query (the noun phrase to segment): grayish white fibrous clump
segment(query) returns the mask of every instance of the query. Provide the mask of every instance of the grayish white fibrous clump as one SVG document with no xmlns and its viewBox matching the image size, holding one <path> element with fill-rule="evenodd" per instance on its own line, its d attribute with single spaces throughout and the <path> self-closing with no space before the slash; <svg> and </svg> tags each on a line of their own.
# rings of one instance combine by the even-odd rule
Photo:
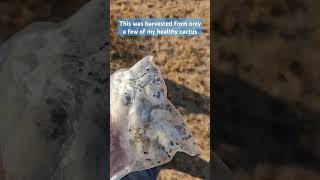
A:
<svg viewBox="0 0 320 180">
<path fill-rule="evenodd" d="M 0 180 L 6 179 L 51 180 L 79 180 L 106 179 L 108 166 L 107 159 L 108 155 L 106 149 L 108 145 L 106 139 L 108 112 L 109 105 L 107 101 L 109 93 L 108 81 L 110 76 L 107 68 L 109 53 L 108 48 L 110 43 L 109 36 L 109 25 L 106 10 L 110 5 L 104 0 L 91 0 L 71 17 L 59 23 L 53 22 L 39 22 L 31 24 L 0 44 Z"/>
<path fill-rule="evenodd" d="M 118 179 L 132 171 L 137 171 L 154 167 L 169 162 L 173 157 L 177 151 L 184 152 L 192 156 L 198 154 L 196 146 L 192 135 L 184 122 L 183 117 L 167 98 L 167 91 L 165 83 L 160 71 L 152 60 L 153 56 L 147 56 L 129 69 L 120 69 L 111 76 L 110 87 L 110 98 L 111 128 L 112 129 L 111 136 L 111 163 L 111 175 L 114 175 L 112 179 Z"/>
</svg>

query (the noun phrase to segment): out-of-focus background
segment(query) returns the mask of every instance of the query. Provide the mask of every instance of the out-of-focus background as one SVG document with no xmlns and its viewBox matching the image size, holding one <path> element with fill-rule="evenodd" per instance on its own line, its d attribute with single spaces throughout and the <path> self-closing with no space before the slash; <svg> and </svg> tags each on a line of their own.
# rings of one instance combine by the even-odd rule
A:
<svg viewBox="0 0 320 180">
<path fill-rule="evenodd" d="M 85 4 L 89 0 L 70 0 L 66 1 L 62 0 L 0 0 L 0 43 L 7 39 L 12 35 L 26 26 L 34 22 L 49 21 L 54 22 L 58 22 L 72 15 Z"/>
<path fill-rule="evenodd" d="M 210 54 L 214 56 L 213 70 L 215 83 L 213 88 L 216 92 L 213 101 L 216 114 L 215 131 L 214 148 L 231 169 L 236 179 L 245 180 L 264 180 L 268 179 L 277 180 L 316 180 L 320 179 L 320 87 L 319 83 L 320 65 L 320 33 L 319 24 L 320 15 L 318 9 L 320 2 L 315 0 L 216 0 L 210 5 L 215 18 L 211 18 L 213 26 L 211 35 L 214 40 L 215 51 Z M 205 59 L 209 57 L 210 52 L 201 48 L 209 45 L 205 40 L 208 36 L 203 36 L 204 39 L 182 38 L 163 38 L 155 40 L 150 38 L 140 38 L 113 39 L 112 48 L 113 70 L 130 65 L 143 57 L 145 52 L 154 55 L 167 81 L 170 98 L 175 105 L 179 108 L 187 119 L 195 135 L 202 154 L 199 159 L 189 162 L 189 157 L 179 153 L 172 163 L 168 164 L 161 173 L 160 178 L 165 179 L 171 177 L 176 179 L 187 178 L 196 178 L 203 179 L 207 178 L 209 155 L 209 131 L 208 127 L 209 107 L 207 103 L 209 99 L 208 66 Z M 60 21 L 75 13 L 87 0 L 71 0 L 67 1 L 57 0 L 0 0 L 0 43 L 32 22 L 41 21 Z M 205 14 L 206 21 L 210 21 L 208 15 L 209 5 L 207 1 L 161 1 L 154 3 L 143 1 L 112 1 L 113 26 L 118 15 L 127 13 L 128 17 L 155 16 L 164 15 L 170 17 L 190 17 Z M 185 63 L 179 63 L 174 60 L 183 60 Z M 119 51 L 122 46 L 128 47 L 124 50 Z M 205 30 L 209 32 L 207 23 Z M 166 63 L 160 63 L 164 58 Z M 197 6 L 204 7 L 200 10 Z M 128 52 L 122 54 L 118 52 Z"/>
<path fill-rule="evenodd" d="M 148 1 L 138 0 L 111 0 L 110 8 L 111 46 L 111 73 L 122 67 L 129 67 L 147 55 L 153 55 L 155 62 L 159 67 L 167 85 L 169 98 L 182 114 L 194 136 L 200 152 L 200 157 L 192 157 L 182 153 L 178 153 L 170 163 L 163 166 L 158 179 L 161 180 L 184 179 L 209 179 L 210 171 L 210 68 L 210 39 L 209 35 L 210 19 L 210 4 L 209 0 L 202 1 L 192 0 L 152 0 Z M 197 37 L 123 37 L 117 36 L 117 21 L 119 17 L 124 18 L 133 18 L 137 17 L 146 18 L 164 18 L 172 18 L 183 17 L 202 18 L 204 35 Z"/>
<path fill-rule="evenodd" d="M 216 82 L 215 110 L 217 114 L 216 130 L 217 152 L 230 167 L 236 179 L 243 180 L 316 180 L 320 179 L 320 50 L 320 1 L 312 0 L 244 0 L 235 1 L 229 0 L 215 0 L 212 6 L 212 25 L 215 50 L 214 55 L 215 82 Z"/>
</svg>

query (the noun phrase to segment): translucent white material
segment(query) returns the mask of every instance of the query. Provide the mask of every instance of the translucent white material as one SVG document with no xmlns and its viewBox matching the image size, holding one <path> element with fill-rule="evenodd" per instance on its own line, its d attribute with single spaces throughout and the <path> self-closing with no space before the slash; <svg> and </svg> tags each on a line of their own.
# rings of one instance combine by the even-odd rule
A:
<svg viewBox="0 0 320 180">
<path fill-rule="evenodd" d="M 198 154 L 196 146 L 192 135 L 184 122 L 183 117 L 167 98 L 167 89 L 160 71 L 152 60 L 153 56 L 147 56 L 129 69 L 121 69 L 117 71 L 111 76 L 110 85 L 111 139 L 111 162 L 110 167 L 111 179 L 118 179 L 133 171 L 137 171 L 151 168 L 171 161 L 177 151 L 181 151 L 193 156 Z"/>
</svg>

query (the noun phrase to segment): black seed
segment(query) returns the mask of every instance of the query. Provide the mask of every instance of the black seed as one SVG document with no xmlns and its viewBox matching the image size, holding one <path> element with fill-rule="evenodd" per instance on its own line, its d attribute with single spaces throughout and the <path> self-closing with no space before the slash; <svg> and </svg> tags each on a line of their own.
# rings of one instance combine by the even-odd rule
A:
<svg viewBox="0 0 320 180">
<path fill-rule="evenodd" d="M 124 97 L 126 98 L 122 101 L 125 101 L 122 103 L 126 106 L 130 105 L 131 103 L 131 97 L 128 95 Z"/>
<path fill-rule="evenodd" d="M 160 98 L 160 90 L 159 92 L 158 90 L 157 95 L 157 96 L 155 97 Z"/>
<path fill-rule="evenodd" d="M 177 145 L 178 145 L 177 141 L 176 144 Z"/>
<path fill-rule="evenodd" d="M 144 154 L 148 154 L 148 152 L 144 152 Z"/>
<path fill-rule="evenodd" d="M 172 147 L 174 144 L 171 140 L 170 143 Z"/>
<path fill-rule="evenodd" d="M 57 106 L 50 110 L 50 129 L 46 129 L 49 127 L 47 125 L 43 126 L 45 134 L 45 137 L 54 139 L 58 139 L 60 137 L 64 137 L 65 133 L 66 134 L 68 126 L 67 127 L 67 122 L 68 116 L 67 112 L 63 107 L 59 106 Z M 41 123 L 38 125 L 42 126 Z"/>
<path fill-rule="evenodd" d="M 172 156 L 168 155 L 169 158 L 172 158 L 170 157 Z"/>
<path fill-rule="evenodd" d="M 129 132 L 131 132 L 131 129 L 129 129 Z"/>
<path fill-rule="evenodd" d="M 159 160 L 158 163 L 161 163 Z"/>
<path fill-rule="evenodd" d="M 166 110 L 169 110 L 167 111 L 172 112 L 171 106 L 168 104 L 166 106 Z"/>
</svg>

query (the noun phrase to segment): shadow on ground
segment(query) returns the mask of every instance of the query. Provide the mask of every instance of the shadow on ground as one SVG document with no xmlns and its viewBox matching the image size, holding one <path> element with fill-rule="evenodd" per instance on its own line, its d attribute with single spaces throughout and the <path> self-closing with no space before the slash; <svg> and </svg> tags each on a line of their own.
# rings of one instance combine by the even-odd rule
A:
<svg viewBox="0 0 320 180">
<path fill-rule="evenodd" d="M 188 174 L 194 177 L 196 177 L 204 179 L 209 179 L 210 165 L 210 163 L 202 159 L 197 156 L 192 157 L 184 153 L 177 153 L 172 161 L 168 164 L 163 166 L 162 168 L 169 169 L 174 169 Z"/>
<path fill-rule="evenodd" d="M 307 177 L 310 171 L 310 177 L 320 177 L 319 169 L 320 151 L 319 141 L 320 133 L 320 112 L 312 112 L 297 104 L 289 104 L 278 100 L 238 79 L 239 78 L 223 74 L 218 74 L 216 78 L 215 101 L 216 121 L 215 125 L 217 141 L 218 142 L 210 147 L 216 146 L 219 154 L 233 170 L 235 174 L 245 171 L 248 175 L 253 177 L 255 173 L 259 173 L 259 176 L 267 176 L 273 178 L 279 177 L 285 171 L 273 172 L 267 171 L 266 169 L 275 169 L 297 167 L 304 178 Z M 264 171 L 256 172 L 260 165 L 264 166 Z M 274 177 L 272 173 L 278 173 Z M 294 175 L 294 168 L 293 168 L 292 173 Z"/>
<path fill-rule="evenodd" d="M 210 97 L 203 95 L 193 91 L 193 90 L 183 85 L 178 84 L 173 81 L 169 80 L 165 80 L 166 82 L 167 87 L 168 91 L 168 97 L 172 102 L 175 106 L 179 106 L 183 108 L 186 112 L 191 113 L 200 113 L 208 115 L 210 114 L 210 106 L 209 108 L 210 101 Z"/>
</svg>

